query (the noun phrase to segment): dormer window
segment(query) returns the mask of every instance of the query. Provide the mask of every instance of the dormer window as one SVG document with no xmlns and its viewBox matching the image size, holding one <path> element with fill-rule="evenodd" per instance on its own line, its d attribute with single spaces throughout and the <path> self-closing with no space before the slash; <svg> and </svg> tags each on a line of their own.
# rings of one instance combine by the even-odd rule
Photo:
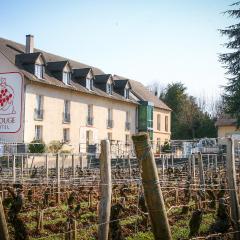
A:
<svg viewBox="0 0 240 240">
<path fill-rule="evenodd" d="M 34 73 L 37 78 L 42 79 L 43 79 L 43 75 L 44 67 L 43 65 L 35 64 L 35 72 Z"/>
<path fill-rule="evenodd" d="M 89 90 L 93 90 L 93 78 L 86 78 L 86 88 Z"/>
<path fill-rule="evenodd" d="M 63 72 L 63 79 L 62 80 L 64 84 L 69 85 L 70 85 L 71 75 L 71 73 L 69 72 Z"/>
<path fill-rule="evenodd" d="M 125 88 L 124 91 L 124 97 L 127 99 L 129 99 L 129 88 Z"/>
<path fill-rule="evenodd" d="M 112 95 L 112 84 L 111 83 L 107 83 L 106 86 L 106 92 L 111 95 Z"/>
</svg>

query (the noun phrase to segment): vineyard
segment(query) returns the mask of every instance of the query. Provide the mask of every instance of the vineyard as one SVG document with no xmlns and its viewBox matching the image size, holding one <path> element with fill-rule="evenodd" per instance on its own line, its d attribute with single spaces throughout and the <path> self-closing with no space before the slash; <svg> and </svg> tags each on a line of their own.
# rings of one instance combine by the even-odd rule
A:
<svg viewBox="0 0 240 240">
<path fill-rule="evenodd" d="M 0 239 L 44 239 L 48 240 L 59 239 L 73 240 L 80 239 L 114 239 L 118 240 L 163 239 L 240 239 L 239 212 L 239 188 L 240 174 L 238 153 L 234 149 L 234 141 L 227 139 L 227 153 L 209 154 L 193 154 L 187 158 L 175 158 L 174 153 L 162 154 L 154 158 L 148 141 L 142 143 L 135 141 L 136 155 L 132 153 L 112 158 L 108 140 L 102 142 L 100 158 L 87 154 L 72 155 L 68 154 L 16 155 L 1 156 L 1 181 L 0 190 L 2 202 L 0 209 L 1 215 L 1 234 L 7 234 Z M 89 163 L 83 166 L 84 159 Z"/>
</svg>

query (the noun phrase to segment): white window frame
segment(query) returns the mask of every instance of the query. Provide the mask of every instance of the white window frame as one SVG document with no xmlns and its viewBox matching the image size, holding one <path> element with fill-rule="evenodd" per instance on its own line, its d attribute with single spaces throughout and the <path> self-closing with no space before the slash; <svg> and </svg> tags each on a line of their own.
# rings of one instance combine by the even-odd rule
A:
<svg viewBox="0 0 240 240">
<path fill-rule="evenodd" d="M 42 125 L 35 125 L 35 140 L 42 140 L 43 133 L 43 129 Z"/>
<path fill-rule="evenodd" d="M 70 128 L 63 128 L 63 142 L 70 142 Z"/>
<path fill-rule="evenodd" d="M 37 78 L 42 79 L 43 79 L 43 77 L 44 65 L 40 64 L 35 64 L 34 74 Z"/>
<path fill-rule="evenodd" d="M 129 99 L 129 88 L 125 88 L 124 91 L 124 97 L 127 99 Z"/>
<path fill-rule="evenodd" d="M 160 131 L 161 131 L 161 114 L 157 114 L 157 130 Z"/>
<path fill-rule="evenodd" d="M 107 83 L 106 86 L 106 92 L 111 95 L 112 95 L 113 92 L 113 88 L 111 83 Z"/>
<path fill-rule="evenodd" d="M 70 85 L 71 76 L 71 72 L 68 72 L 64 71 L 63 74 L 62 80 L 65 85 Z"/>
<path fill-rule="evenodd" d="M 168 132 L 169 130 L 169 117 L 167 116 L 165 116 L 165 132 Z"/>
<path fill-rule="evenodd" d="M 91 78 L 86 78 L 86 88 L 89 90 L 93 90 L 93 79 Z"/>
</svg>

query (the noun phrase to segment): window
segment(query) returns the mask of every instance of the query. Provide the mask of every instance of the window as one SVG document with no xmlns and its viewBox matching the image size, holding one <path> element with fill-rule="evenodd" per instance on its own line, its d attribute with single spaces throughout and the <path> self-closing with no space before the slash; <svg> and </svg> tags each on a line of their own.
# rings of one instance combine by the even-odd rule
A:
<svg viewBox="0 0 240 240">
<path fill-rule="evenodd" d="M 89 130 L 87 131 L 86 132 L 86 142 L 87 146 L 90 145 L 92 145 L 94 143 L 93 138 L 93 131 Z"/>
<path fill-rule="evenodd" d="M 125 143 L 126 145 L 130 144 L 130 136 L 131 135 L 127 134 L 125 136 Z"/>
<path fill-rule="evenodd" d="M 112 95 L 112 84 L 108 83 L 106 85 L 106 92 L 111 95 Z"/>
<path fill-rule="evenodd" d="M 126 111 L 126 117 L 125 128 L 126 130 L 130 130 L 130 116 L 129 111 Z"/>
<path fill-rule="evenodd" d="M 43 96 L 39 95 L 36 95 L 36 99 L 35 114 L 35 120 L 42 120 L 43 118 Z"/>
<path fill-rule="evenodd" d="M 89 126 L 93 125 L 93 105 L 89 104 L 88 107 L 87 123 L 87 125 L 91 125 Z"/>
<path fill-rule="evenodd" d="M 108 108 L 108 120 L 112 120 L 112 109 L 110 108 Z"/>
<path fill-rule="evenodd" d="M 63 80 L 64 84 L 69 85 L 70 85 L 71 75 L 71 73 L 69 72 L 63 72 Z"/>
<path fill-rule="evenodd" d="M 159 138 L 157 138 L 156 152 L 156 153 L 160 153 L 161 151 L 161 139 Z"/>
<path fill-rule="evenodd" d="M 43 79 L 43 75 L 44 67 L 43 65 L 35 64 L 35 76 L 40 79 Z"/>
<path fill-rule="evenodd" d="M 64 128 L 63 131 L 63 142 L 69 142 L 70 140 L 70 129 L 68 128 Z"/>
<path fill-rule="evenodd" d="M 107 123 L 107 128 L 113 128 L 113 119 L 112 121 L 113 117 L 112 110 L 111 108 L 108 108 Z"/>
<path fill-rule="evenodd" d="M 43 129 L 41 125 L 36 125 L 35 128 L 35 140 L 42 140 L 42 135 Z"/>
<path fill-rule="evenodd" d="M 169 131 L 168 126 L 168 120 L 169 122 L 168 116 L 165 116 L 165 131 L 168 132 Z"/>
<path fill-rule="evenodd" d="M 109 141 L 113 140 L 112 139 L 112 133 L 110 132 L 108 132 L 107 135 Z"/>
<path fill-rule="evenodd" d="M 161 115 L 159 114 L 157 114 L 157 130 L 160 131 L 161 129 Z"/>
<path fill-rule="evenodd" d="M 86 81 L 86 88 L 89 90 L 93 90 L 93 79 L 91 78 L 87 78 Z"/>
<path fill-rule="evenodd" d="M 70 101 L 69 100 L 65 100 L 64 103 L 63 119 L 63 123 L 64 122 L 67 123 L 65 122 L 70 122 Z"/>
<path fill-rule="evenodd" d="M 127 99 L 129 99 L 129 90 L 130 89 L 126 88 L 124 90 L 124 97 Z"/>
</svg>

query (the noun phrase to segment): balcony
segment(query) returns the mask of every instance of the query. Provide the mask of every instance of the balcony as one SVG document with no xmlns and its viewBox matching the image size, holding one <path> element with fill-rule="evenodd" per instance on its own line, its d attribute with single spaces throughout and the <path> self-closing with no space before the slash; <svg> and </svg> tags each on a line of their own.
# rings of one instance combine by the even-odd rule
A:
<svg viewBox="0 0 240 240">
<path fill-rule="evenodd" d="M 70 117 L 70 113 L 63 113 L 63 123 L 70 123 L 71 119 Z"/>
<path fill-rule="evenodd" d="M 131 122 L 125 122 L 125 130 L 129 131 L 131 126 L 130 123 Z"/>
<path fill-rule="evenodd" d="M 113 122 L 114 124 L 113 120 L 109 120 L 108 118 L 107 123 L 107 128 L 113 128 Z"/>
<path fill-rule="evenodd" d="M 34 120 L 39 120 L 37 121 L 42 120 L 43 120 L 43 110 L 41 109 L 35 109 L 34 112 Z"/>
<path fill-rule="evenodd" d="M 94 123 L 93 119 L 94 121 L 93 117 L 87 117 L 87 125 L 89 126 L 93 126 L 93 121 Z"/>
</svg>

